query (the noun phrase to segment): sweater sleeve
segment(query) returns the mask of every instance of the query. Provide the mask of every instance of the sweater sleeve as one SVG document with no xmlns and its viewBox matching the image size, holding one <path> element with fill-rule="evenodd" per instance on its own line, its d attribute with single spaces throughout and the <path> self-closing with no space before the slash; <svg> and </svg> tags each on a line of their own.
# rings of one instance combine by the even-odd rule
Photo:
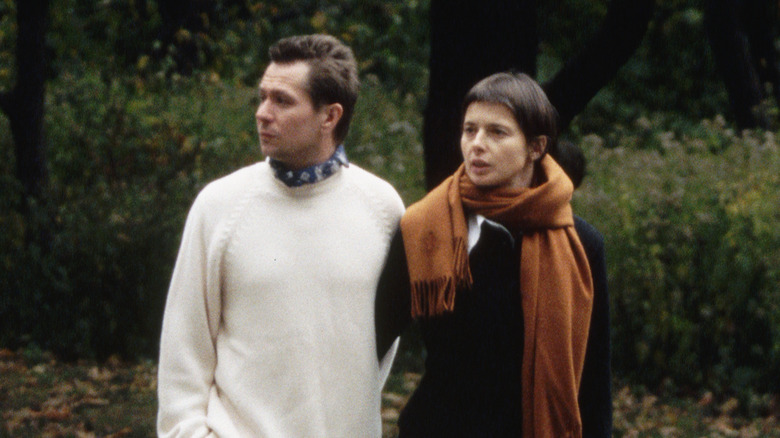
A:
<svg viewBox="0 0 780 438">
<path fill-rule="evenodd" d="M 583 372 L 579 394 L 579 403 L 583 429 L 583 437 L 590 438 L 612 437 L 611 357 L 609 299 L 607 284 L 606 264 L 603 237 L 595 228 L 580 218 L 575 217 L 575 225 L 586 252 L 592 273 L 594 285 L 594 300 Z"/>
<path fill-rule="evenodd" d="M 401 230 L 398 228 L 391 242 L 384 268 L 379 278 L 375 303 L 375 318 L 377 350 L 378 357 L 380 361 L 393 346 L 397 346 L 397 339 L 411 323 L 411 312 L 410 281 Z"/>
<path fill-rule="evenodd" d="M 206 422 L 207 408 L 210 394 L 214 389 L 214 372 L 216 364 L 215 340 L 220 308 L 218 272 L 209 272 L 219 268 L 217 263 L 210 263 L 209 247 L 213 233 L 206 213 L 209 209 L 196 199 L 187 219 L 167 298 L 162 327 L 158 376 L 158 388 L 159 406 L 157 424 L 157 432 L 160 437 L 204 437 L 212 434 Z"/>
</svg>

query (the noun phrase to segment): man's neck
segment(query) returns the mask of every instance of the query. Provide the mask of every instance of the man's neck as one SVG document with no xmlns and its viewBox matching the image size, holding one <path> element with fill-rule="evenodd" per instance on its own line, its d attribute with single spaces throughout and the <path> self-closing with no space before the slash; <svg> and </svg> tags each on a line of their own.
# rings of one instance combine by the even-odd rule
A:
<svg viewBox="0 0 780 438">
<path fill-rule="evenodd" d="M 324 144 L 322 144 L 316 147 L 317 154 L 308 156 L 305 161 L 296 161 L 292 162 L 277 160 L 276 161 L 282 164 L 286 168 L 294 171 L 317 165 L 323 163 L 332 157 L 339 145 L 331 140 Z"/>
</svg>

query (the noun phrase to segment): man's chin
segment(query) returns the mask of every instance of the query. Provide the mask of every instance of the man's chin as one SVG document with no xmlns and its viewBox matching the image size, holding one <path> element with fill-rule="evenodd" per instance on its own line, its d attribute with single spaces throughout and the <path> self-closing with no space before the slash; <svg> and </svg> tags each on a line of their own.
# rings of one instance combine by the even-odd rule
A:
<svg viewBox="0 0 780 438">
<path fill-rule="evenodd" d="M 264 157 L 269 158 L 286 166 L 290 166 L 290 157 L 287 155 L 278 153 L 278 150 L 261 150 Z"/>
<path fill-rule="evenodd" d="M 266 144 L 261 143 L 260 148 L 263 156 L 282 161 L 282 157 L 280 157 L 278 148 L 272 145 Z"/>
</svg>

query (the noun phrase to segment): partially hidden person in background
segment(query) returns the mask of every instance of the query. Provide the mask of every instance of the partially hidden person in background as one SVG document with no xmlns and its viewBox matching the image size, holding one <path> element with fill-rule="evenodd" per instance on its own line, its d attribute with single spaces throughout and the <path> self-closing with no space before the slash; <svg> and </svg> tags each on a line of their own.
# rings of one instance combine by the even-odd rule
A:
<svg viewBox="0 0 780 438">
<path fill-rule="evenodd" d="M 573 214 L 570 202 L 574 184 L 547 151 L 555 149 L 557 136 L 557 113 L 537 83 L 524 74 L 498 73 L 478 82 L 465 96 L 461 143 L 464 162 L 456 172 L 403 214 L 399 231 L 394 236 L 377 292 L 376 309 L 377 352 L 381 357 L 413 320 L 418 322 L 426 352 L 424 376 L 399 417 L 400 437 L 610 437 L 612 423 L 609 314 L 603 238 L 597 230 Z"/>
<path fill-rule="evenodd" d="M 575 144 L 570 141 L 559 139 L 557 144 L 548 152 L 555 160 L 571 180 L 575 190 L 580 186 L 586 174 L 586 160 L 582 150 Z"/>
<path fill-rule="evenodd" d="M 381 389 L 388 374 L 395 348 L 385 348 L 382 361 L 377 362 L 373 315 L 376 287 L 390 241 L 404 208 L 401 198 L 389 184 L 348 161 L 343 144 L 358 94 L 357 66 L 351 49 L 330 35 L 306 35 L 282 39 L 269 48 L 270 62 L 259 83 L 259 106 L 255 114 L 261 149 L 266 159 L 208 184 L 195 199 L 187 219 L 166 302 L 160 345 L 158 435 L 165 437 L 381 437 Z"/>
</svg>

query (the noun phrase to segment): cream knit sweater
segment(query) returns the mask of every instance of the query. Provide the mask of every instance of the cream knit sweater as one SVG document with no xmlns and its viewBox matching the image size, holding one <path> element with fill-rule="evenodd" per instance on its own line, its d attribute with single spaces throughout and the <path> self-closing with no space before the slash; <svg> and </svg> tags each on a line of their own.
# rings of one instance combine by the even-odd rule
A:
<svg viewBox="0 0 780 438">
<path fill-rule="evenodd" d="M 158 383 L 159 400 L 158 435 L 166 437 L 381 437 L 381 389 L 388 374 L 395 348 L 378 364 L 376 358 L 374 319 L 375 290 L 389 241 L 403 211 L 402 201 L 392 186 L 353 164 L 319 183 L 291 189 L 275 178 L 267 162 L 258 163 L 209 184 L 197 197 L 188 216 L 167 300 L 162 331 Z"/>
</svg>

